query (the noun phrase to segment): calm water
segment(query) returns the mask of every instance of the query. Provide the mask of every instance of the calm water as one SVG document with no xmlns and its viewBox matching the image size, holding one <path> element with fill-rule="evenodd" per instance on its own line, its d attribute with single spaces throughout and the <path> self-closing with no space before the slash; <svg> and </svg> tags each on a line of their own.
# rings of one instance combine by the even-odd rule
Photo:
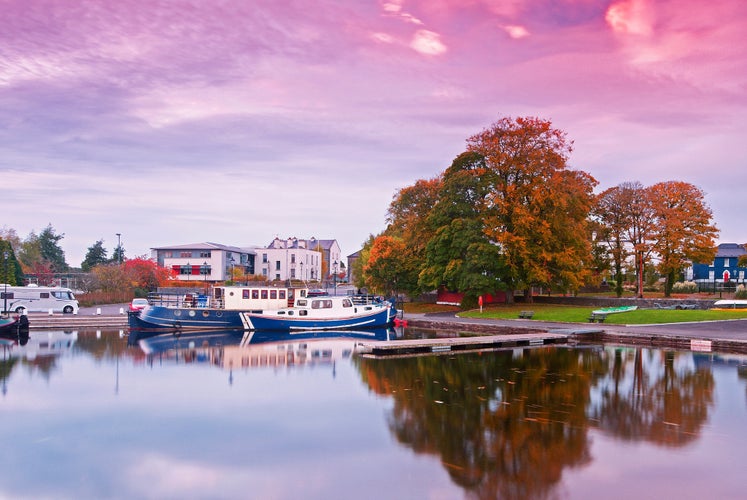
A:
<svg viewBox="0 0 747 500">
<path fill-rule="evenodd" d="M 375 360 L 351 354 L 357 339 L 296 339 L 284 344 L 233 335 L 163 337 L 128 345 L 128 336 L 119 332 L 32 332 L 28 345 L 4 348 L 0 368 L 3 414 L 0 498 L 327 498 L 449 499 L 460 498 L 745 498 L 747 489 L 747 357 L 633 348 L 538 348 L 467 354 Z"/>
</svg>

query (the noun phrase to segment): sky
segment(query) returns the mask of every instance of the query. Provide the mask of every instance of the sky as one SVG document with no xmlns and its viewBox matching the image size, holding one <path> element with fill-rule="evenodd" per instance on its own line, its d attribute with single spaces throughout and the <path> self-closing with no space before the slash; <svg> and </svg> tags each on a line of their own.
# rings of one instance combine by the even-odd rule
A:
<svg viewBox="0 0 747 500">
<path fill-rule="evenodd" d="M 720 233 L 718 242 L 747 243 L 744 192 L 747 180 L 747 3 L 743 0 L 313 0 L 65 0 L 0 0 L 0 229 L 14 229 L 21 239 L 52 224 L 69 265 L 79 266 L 88 248 L 101 239 L 111 255 L 120 235 L 127 258 L 145 255 L 154 247 L 210 241 L 233 246 L 268 245 L 274 237 L 337 239 L 345 256 L 357 251 L 368 237 L 385 229 L 387 209 L 397 190 L 441 174 L 466 147 L 466 140 L 504 117 L 532 116 L 549 120 L 575 143 L 568 166 L 589 173 L 599 181 L 597 192 L 633 180 L 647 185 L 677 179 L 701 187 Z"/>
</svg>

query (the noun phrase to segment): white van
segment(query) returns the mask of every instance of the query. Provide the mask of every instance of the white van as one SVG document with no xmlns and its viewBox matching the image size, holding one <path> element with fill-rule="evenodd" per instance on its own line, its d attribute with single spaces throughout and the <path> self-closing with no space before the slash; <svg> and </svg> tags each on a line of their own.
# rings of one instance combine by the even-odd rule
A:
<svg viewBox="0 0 747 500">
<path fill-rule="evenodd" d="M 28 312 L 46 312 L 50 310 L 67 314 L 77 314 L 80 305 L 75 298 L 71 289 L 67 288 L 30 285 L 23 287 L 0 284 L 0 307 L 7 307 L 8 311 L 19 313 Z"/>
</svg>

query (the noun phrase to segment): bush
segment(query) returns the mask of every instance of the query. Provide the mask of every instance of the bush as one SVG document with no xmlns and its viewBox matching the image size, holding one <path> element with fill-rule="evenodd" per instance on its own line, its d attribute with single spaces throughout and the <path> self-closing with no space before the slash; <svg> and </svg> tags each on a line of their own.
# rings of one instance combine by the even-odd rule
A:
<svg viewBox="0 0 747 500">
<path fill-rule="evenodd" d="M 740 285 L 736 288 L 735 297 L 737 299 L 747 299 L 747 287 L 746 289 L 744 285 Z"/>
<path fill-rule="evenodd" d="M 687 281 L 689 282 L 677 282 L 673 284 L 672 291 L 674 293 L 680 293 L 684 294 L 691 293 L 695 293 L 698 291 L 698 287 L 696 283 Z"/>
</svg>

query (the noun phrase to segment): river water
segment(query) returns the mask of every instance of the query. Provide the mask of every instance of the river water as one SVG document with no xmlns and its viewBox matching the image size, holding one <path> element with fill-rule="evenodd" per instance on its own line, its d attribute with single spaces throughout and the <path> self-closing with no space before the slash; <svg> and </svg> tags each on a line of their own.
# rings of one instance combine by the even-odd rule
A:
<svg viewBox="0 0 747 500">
<path fill-rule="evenodd" d="M 595 498 L 744 498 L 747 494 L 747 357 L 667 350 L 606 346 L 534 348 L 472 353 L 377 359 L 355 354 L 357 338 L 288 337 L 280 340 L 226 333 L 129 339 L 126 331 L 33 331 L 27 345 L 4 345 L 0 369 L 2 400 L 0 498 L 203 498 L 322 499 Z"/>
</svg>

